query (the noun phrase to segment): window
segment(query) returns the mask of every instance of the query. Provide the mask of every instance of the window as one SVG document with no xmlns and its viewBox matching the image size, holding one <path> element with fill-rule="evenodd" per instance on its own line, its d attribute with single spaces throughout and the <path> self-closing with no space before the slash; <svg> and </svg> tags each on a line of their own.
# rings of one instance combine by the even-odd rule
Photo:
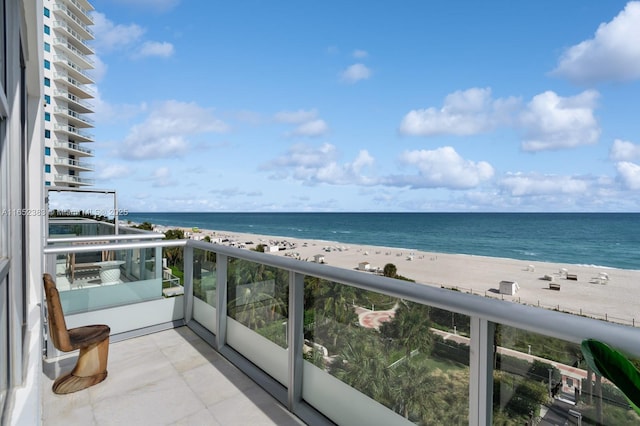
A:
<svg viewBox="0 0 640 426">
<path fill-rule="evenodd" d="M 51 117 L 49 112 L 45 112 L 45 121 L 51 121 Z"/>
<path fill-rule="evenodd" d="M 51 173 L 51 165 L 49 164 L 45 164 L 45 173 Z"/>
<path fill-rule="evenodd" d="M 44 133 L 45 138 L 51 138 L 51 131 L 47 129 L 46 129 Z"/>
<path fill-rule="evenodd" d="M 50 52 L 50 44 L 46 42 L 44 44 L 44 49 L 46 52 Z"/>
<path fill-rule="evenodd" d="M 50 95 L 44 95 L 44 100 L 47 104 L 51 104 L 51 99 Z"/>
<path fill-rule="evenodd" d="M 48 25 L 44 25 L 44 33 L 48 35 L 50 34 L 50 27 Z"/>
<path fill-rule="evenodd" d="M 45 59 L 44 62 L 44 68 L 46 69 L 50 69 L 50 61 Z"/>
<path fill-rule="evenodd" d="M 45 147 L 45 156 L 50 156 L 51 154 L 51 148 L 49 147 Z"/>
<path fill-rule="evenodd" d="M 51 186 L 51 182 L 49 181 L 45 181 L 45 186 Z"/>
<path fill-rule="evenodd" d="M 44 10 L 44 16 L 46 17 L 50 17 L 50 11 L 49 9 L 45 7 Z"/>
<path fill-rule="evenodd" d="M 50 87 L 51 86 L 51 82 L 50 79 L 45 77 L 44 80 L 44 84 L 46 87 Z"/>
</svg>

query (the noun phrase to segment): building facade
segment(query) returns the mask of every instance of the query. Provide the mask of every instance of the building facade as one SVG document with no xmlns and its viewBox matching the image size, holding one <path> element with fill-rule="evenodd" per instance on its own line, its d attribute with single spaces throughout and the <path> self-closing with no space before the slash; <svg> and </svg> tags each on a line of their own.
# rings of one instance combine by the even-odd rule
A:
<svg viewBox="0 0 640 426">
<path fill-rule="evenodd" d="M 42 48 L 43 5 L 41 0 L 0 0 L 0 424 L 39 424 L 39 402 L 38 373 L 41 369 L 41 331 L 40 309 L 41 291 L 39 285 L 43 269 L 42 248 L 44 241 L 45 206 L 43 146 L 44 129 Z"/>
<path fill-rule="evenodd" d="M 90 161 L 94 152 L 88 147 L 93 140 L 93 136 L 90 131 L 94 126 L 90 115 L 93 111 L 93 107 L 89 100 L 94 97 L 94 93 L 90 87 L 94 82 L 87 72 L 94 67 L 91 57 L 94 52 L 87 42 L 94 38 L 91 28 L 93 21 L 90 14 L 94 7 L 86 0 L 43 0 L 43 51 L 44 117 L 45 122 L 44 137 L 44 169 L 46 186 L 77 187 L 92 185 L 93 180 L 85 175 L 94 169 Z"/>
</svg>

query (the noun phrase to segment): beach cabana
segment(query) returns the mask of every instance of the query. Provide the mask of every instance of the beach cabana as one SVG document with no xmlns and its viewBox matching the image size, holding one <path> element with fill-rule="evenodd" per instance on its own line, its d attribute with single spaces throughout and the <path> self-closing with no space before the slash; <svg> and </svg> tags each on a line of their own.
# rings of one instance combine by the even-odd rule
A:
<svg viewBox="0 0 640 426">
<path fill-rule="evenodd" d="M 369 262 L 365 262 L 367 261 L 363 262 L 360 262 L 358 265 L 358 269 L 362 271 L 369 271 L 371 267 Z"/>
<path fill-rule="evenodd" d="M 325 258 L 323 254 L 317 254 L 315 255 L 314 256 L 314 262 L 317 263 L 325 263 Z"/>
<path fill-rule="evenodd" d="M 499 290 L 500 294 L 514 295 L 519 289 L 519 284 L 515 281 L 501 281 L 500 284 Z"/>
</svg>

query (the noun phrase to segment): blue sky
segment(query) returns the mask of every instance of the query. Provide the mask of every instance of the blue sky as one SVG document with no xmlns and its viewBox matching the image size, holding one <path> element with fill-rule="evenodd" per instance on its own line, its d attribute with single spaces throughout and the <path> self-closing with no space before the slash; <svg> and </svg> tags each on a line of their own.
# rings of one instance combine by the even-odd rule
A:
<svg viewBox="0 0 640 426">
<path fill-rule="evenodd" d="M 96 81 L 94 145 L 96 188 L 117 189 L 120 208 L 138 211 L 640 211 L 640 2 L 582 0 L 522 2 L 428 1 L 374 2 L 123 0 L 94 0 Z"/>
</svg>

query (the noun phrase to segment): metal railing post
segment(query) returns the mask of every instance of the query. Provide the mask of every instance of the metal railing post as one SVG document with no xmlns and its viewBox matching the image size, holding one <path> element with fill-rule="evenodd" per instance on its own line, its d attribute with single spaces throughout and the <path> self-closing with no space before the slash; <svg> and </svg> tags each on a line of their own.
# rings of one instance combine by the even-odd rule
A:
<svg viewBox="0 0 640 426">
<path fill-rule="evenodd" d="M 215 342 L 217 351 L 220 351 L 222 347 L 226 345 L 227 313 L 227 276 L 228 256 L 217 253 L 216 256 L 216 296 L 217 300 L 216 311 L 217 316 L 216 320 L 215 331 L 216 338 Z"/>
<path fill-rule="evenodd" d="M 302 398 L 303 351 L 304 335 L 304 275 L 290 271 L 289 274 L 289 303 L 288 310 L 289 314 L 287 328 L 289 377 L 288 388 L 288 407 L 290 411 L 295 412 Z"/>
<path fill-rule="evenodd" d="M 484 318 L 471 315 L 470 320 L 471 329 L 470 348 L 470 370 L 469 393 L 469 426 L 492 425 L 493 364 L 493 344 L 495 328 L 495 324 Z"/>
<path fill-rule="evenodd" d="M 184 274 L 183 278 L 184 290 L 184 315 L 185 323 L 188 323 L 193 318 L 193 273 L 194 251 L 193 247 L 186 245 L 183 249 Z"/>
</svg>

